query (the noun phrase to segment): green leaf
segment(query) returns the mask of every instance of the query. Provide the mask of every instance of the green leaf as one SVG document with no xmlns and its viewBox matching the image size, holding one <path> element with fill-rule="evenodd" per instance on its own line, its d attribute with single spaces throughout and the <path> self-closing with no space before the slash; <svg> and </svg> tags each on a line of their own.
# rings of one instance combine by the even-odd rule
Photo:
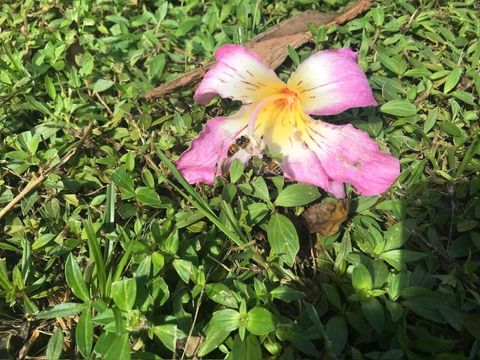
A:
<svg viewBox="0 0 480 360">
<path fill-rule="evenodd" d="M 267 234 L 269 242 L 273 252 L 280 257 L 290 266 L 294 264 L 296 255 L 299 250 L 299 239 L 295 227 L 289 219 L 283 215 L 276 213 L 272 215 L 272 216 L 267 226 Z"/>
<path fill-rule="evenodd" d="M 114 82 L 111 80 L 104 79 L 100 79 L 96 81 L 92 88 L 93 91 L 99 93 L 104 91 L 108 89 L 113 86 Z"/>
<path fill-rule="evenodd" d="M 12 288 L 13 286 L 9 279 L 6 264 L 6 259 L 2 258 L 1 260 L 0 258 L 0 285 L 4 290 L 8 290 Z"/>
<path fill-rule="evenodd" d="M 412 116 L 416 115 L 417 111 L 416 106 L 408 101 L 400 100 L 391 100 L 381 106 L 380 110 L 384 113 L 391 115 L 402 117 Z"/>
<path fill-rule="evenodd" d="M 302 299 L 306 297 L 305 293 L 290 288 L 290 287 L 283 285 L 280 286 L 270 291 L 270 294 L 273 298 L 282 300 L 286 302 L 290 302 L 294 300 L 297 300 Z"/>
<path fill-rule="evenodd" d="M 362 301 L 361 305 L 361 309 L 362 313 L 367 321 L 373 328 L 376 332 L 380 334 L 383 330 L 385 317 L 383 308 L 380 303 L 376 298 L 372 297 L 365 301 Z"/>
<path fill-rule="evenodd" d="M 384 252 L 402 247 L 407 240 L 410 236 L 410 232 L 412 228 L 413 222 L 409 221 L 404 221 L 393 225 L 387 231 L 384 236 L 385 245 L 382 251 Z"/>
<path fill-rule="evenodd" d="M 246 327 L 249 332 L 255 335 L 261 336 L 266 335 L 275 330 L 276 326 L 276 320 L 274 315 L 268 310 L 264 308 L 258 306 L 253 308 L 247 313 L 248 319 Z"/>
<path fill-rule="evenodd" d="M 214 312 L 208 326 L 217 328 L 226 331 L 233 331 L 237 329 L 239 325 L 240 318 L 240 314 L 238 311 L 231 309 L 225 309 Z"/>
<path fill-rule="evenodd" d="M 290 45 L 288 45 L 287 50 L 288 54 L 290 58 L 294 63 L 297 67 L 300 63 L 300 59 L 298 54 L 295 49 Z"/>
<path fill-rule="evenodd" d="M 204 340 L 199 348 L 197 356 L 199 357 L 203 357 L 215 349 L 222 344 L 229 335 L 231 331 L 227 331 L 219 329 L 212 328 L 209 332 L 207 332 Z"/>
<path fill-rule="evenodd" d="M 260 342 L 256 336 L 250 334 L 246 334 L 248 335 L 242 340 L 239 335 L 236 336 L 234 343 L 229 359 L 234 360 L 262 360 L 262 354 Z"/>
<path fill-rule="evenodd" d="M 434 126 L 436 122 L 438 117 L 439 109 L 440 108 L 436 107 L 432 110 L 429 110 L 426 121 L 425 120 L 424 127 L 424 133 L 427 134 Z"/>
<path fill-rule="evenodd" d="M 253 196 L 261 199 L 268 203 L 270 202 L 270 198 L 268 189 L 267 185 L 265 181 L 262 177 L 258 177 L 252 182 L 253 190 L 254 188 Z"/>
<path fill-rule="evenodd" d="M 114 230 L 115 218 L 115 212 L 116 192 L 116 188 L 115 183 L 111 182 L 107 184 L 106 199 L 106 203 L 104 220 L 104 224 L 108 232 Z"/>
<path fill-rule="evenodd" d="M 105 355 L 104 360 L 129 360 L 131 359 L 129 339 L 129 333 L 124 331 L 120 336 L 116 336 L 110 347 Z"/>
<path fill-rule="evenodd" d="M 366 291 L 372 289 L 373 285 L 373 281 L 370 273 L 368 269 L 362 264 L 359 264 L 353 269 L 352 274 L 352 284 L 356 291 L 360 291 L 361 292 Z"/>
<path fill-rule="evenodd" d="M 63 332 L 60 328 L 56 328 L 49 340 L 46 350 L 46 358 L 50 360 L 55 360 L 59 359 L 61 355 L 63 350 L 63 346 L 64 338 Z"/>
<path fill-rule="evenodd" d="M 113 282 L 111 285 L 111 296 L 118 308 L 124 311 L 130 311 L 135 303 L 136 296 L 137 292 L 136 280 L 134 278 L 130 278 Z"/>
<path fill-rule="evenodd" d="M 444 85 L 444 89 L 443 91 L 445 94 L 452 90 L 458 83 L 462 74 L 462 70 L 461 68 L 457 68 L 453 70 L 452 70 L 448 76 L 447 77 Z"/>
<path fill-rule="evenodd" d="M 72 316 L 81 312 L 85 309 L 85 304 L 81 303 L 62 303 L 54 306 L 46 310 L 39 312 L 36 317 L 38 319 L 51 319 L 59 317 L 59 318 Z"/>
<path fill-rule="evenodd" d="M 456 137 L 462 135 L 462 132 L 458 126 L 450 122 L 441 122 L 440 125 L 442 129 L 443 130 L 449 135 Z"/>
<path fill-rule="evenodd" d="M 337 355 L 341 353 L 347 342 L 348 334 L 348 329 L 344 319 L 339 316 L 332 316 L 328 321 L 326 325 L 325 332 L 333 347 L 333 352 Z"/>
<path fill-rule="evenodd" d="M 146 187 L 140 187 L 135 190 L 136 197 L 138 201 L 144 204 L 153 208 L 158 208 L 162 207 L 160 197 L 156 191 L 154 189 Z"/>
<path fill-rule="evenodd" d="M 239 159 L 234 159 L 231 164 L 229 169 L 230 179 L 231 183 L 235 184 L 240 178 L 244 172 L 245 166 Z"/>
<path fill-rule="evenodd" d="M 383 253 L 379 257 L 383 259 L 388 263 L 398 270 L 404 270 L 406 266 L 405 267 L 405 262 L 414 261 L 418 260 L 426 256 L 426 254 L 418 252 L 407 250 L 391 250 Z"/>
<path fill-rule="evenodd" d="M 67 259 L 65 267 L 65 272 L 66 280 L 68 285 L 71 289 L 74 295 L 85 302 L 90 302 L 90 296 L 89 291 L 78 264 L 71 253 L 70 253 Z"/>
<path fill-rule="evenodd" d="M 53 101 L 56 97 L 56 93 L 55 86 L 51 78 L 47 75 L 45 77 L 45 86 L 47 93 Z"/>
<path fill-rule="evenodd" d="M 169 350 L 174 351 L 175 351 L 177 338 L 177 325 L 173 324 L 165 324 L 161 325 L 155 326 L 153 331 L 154 333 L 159 339 Z"/>
<path fill-rule="evenodd" d="M 400 55 L 393 56 L 391 57 L 385 54 L 380 53 L 379 52 L 378 57 L 383 66 L 389 70 L 399 75 L 401 75 L 405 72 L 408 67 L 408 65 L 403 59 Z"/>
<path fill-rule="evenodd" d="M 315 186 L 303 184 L 295 184 L 287 187 L 281 191 L 276 200 L 275 203 L 276 206 L 282 206 L 286 207 L 299 206 L 308 204 L 317 199 L 321 196 L 318 190 Z"/>
<path fill-rule="evenodd" d="M 192 274 L 193 268 L 193 266 L 191 262 L 187 260 L 179 259 L 175 259 L 173 262 L 173 266 L 182 280 L 187 284 L 190 280 Z"/>
<path fill-rule="evenodd" d="M 128 173 L 127 173 L 123 167 L 119 167 L 112 173 L 111 177 L 113 182 L 120 188 L 127 191 L 128 195 L 132 198 L 135 194 L 134 189 L 134 184 L 132 179 Z"/>
<path fill-rule="evenodd" d="M 168 182 L 172 187 L 186 199 L 189 201 L 200 211 L 214 224 L 238 246 L 243 246 L 245 240 L 242 233 L 236 233 L 223 224 L 218 217 L 204 200 L 198 194 L 180 173 L 168 158 L 161 150 L 157 145 L 156 152 L 162 161 L 185 190 L 187 194 L 172 182 Z"/>
<path fill-rule="evenodd" d="M 165 65 L 166 59 L 166 58 L 165 54 L 160 54 L 155 56 L 152 60 L 149 65 L 148 72 L 150 77 L 160 77 L 163 71 Z"/>
<path fill-rule="evenodd" d="M 225 341 L 230 333 L 238 328 L 240 319 L 240 314 L 238 311 L 231 309 L 225 309 L 213 313 L 213 315 L 207 327 L 205 334 L 206 335 L 205 339 L 200 347 L 197 355 L 200 357 L 204 356 L 212 351 Z"/>
<path fill-rule="evenodd" d="M 78 321 L 77 325 L 75 329 L 75 338 L 77 347 L 80 352 L 85 358 L 89 358 L 92 349 L 93 343 L 93 330 L 92 315 L 90 307 L 87 307 L 82 313 Z"/>
<path fill-rule="evenodd" d="M 212 283 L 205 285 L 204 290 L 207 296 L 212 300 L 227 307 L 236 308 L 238 307 L 238 302 L 232 291 L 228 286 L 222 283 Z"/>
<path fill-rule="evenodd" d="M 100 249 L 100 245 L 94 228 L 92 223 L 90 219 L 89 219 L 84 222 L 84 228 L 87 235 L 88 245 L 90 256 L 94 255 L 93 256 L 98 281 L 99 285 L 99 291 L 103 296 L 106 292 L 106 287 L 107 281 L 106 276 L 105 263 Z"/>
</svg>

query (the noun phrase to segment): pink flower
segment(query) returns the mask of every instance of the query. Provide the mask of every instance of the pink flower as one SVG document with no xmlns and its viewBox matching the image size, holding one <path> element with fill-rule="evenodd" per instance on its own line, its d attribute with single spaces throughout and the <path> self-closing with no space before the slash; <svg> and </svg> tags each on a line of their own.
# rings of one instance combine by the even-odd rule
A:
<svg viewBox="0 0 480 360">
<path fill-rule="evenodd" d="M 218 49 L 215 56 L 217 62 L 207 73 L 194 94 L 194 101 L 206 105 L 217 94 L 223 97 L 241 101 L 243 105 L 237 113 L 228 117 L 217 117 L 207 122 L 206 127 L 181 156 L 175 165 L 190 183 L 203 182 L 211 185 L 222 170 L 222 165 L 229 165 L 228 149 L 240 136 L 248 136 L 253 145 L 233 155 L 245 162 L 252 156 L 261 153 L 260 144 L 267 146 L 270 152 L 283 154 L 283 161 L 279 163 L 285 177 L 298 182 L 316 185 L 338 197 L 344 197 L 344 183 L 352 184 L 361 195 L 377 195 L 387 190 L 399 174 L 399 161 L 387 153 L 380 151 L 378 144 L 370 138 L 368 134 L 349 125 L 335 125 L 313 119 L 309 115 L 334 115 L 350 108 L 377 105 L 366 77 L 356 62 L 356 53 L 349 49 L 319 51 L 303 62 L 285 83 L 254 53 L 243 47 L 234 45 L 227 45 Z"/>
</svg>

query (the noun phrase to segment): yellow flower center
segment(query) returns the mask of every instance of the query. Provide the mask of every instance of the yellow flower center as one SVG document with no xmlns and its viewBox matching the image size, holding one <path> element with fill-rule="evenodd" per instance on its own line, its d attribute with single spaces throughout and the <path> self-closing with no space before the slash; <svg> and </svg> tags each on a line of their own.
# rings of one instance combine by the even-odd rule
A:
<svg viewBox="0 0 480 360">
<path fill-rule="evenodd" d="M 305 128 L 308 117 L 303 110 L 297 92 L 291 88 L 285 87 L 277 93 L 266 98 L 259 103 L 250 117 L 249 130 L 249 134 L 257 139 L 263 138 L 263 140 L 268 146 L 270 151 L 276 152 L 280 152 L 282 143 L 283 145 L 296 140 L 300 137 Z"/>
</svg>

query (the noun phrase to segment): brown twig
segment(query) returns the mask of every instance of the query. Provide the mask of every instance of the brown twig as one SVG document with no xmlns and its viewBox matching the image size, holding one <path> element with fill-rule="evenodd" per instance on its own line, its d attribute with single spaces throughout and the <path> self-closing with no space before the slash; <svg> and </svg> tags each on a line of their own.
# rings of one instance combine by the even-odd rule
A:
<svg viewBox="0 0 480 360">
<path fill-rule="evenodd" d="M 342 24 L 356 17 L 370 8 L 371 4 L 371 0 L 357 0 L 342 13 L 338 14 L 328 14 L 315 11 L 306 11 L 289 19 L 285 20 L 266 31 L 256 36 L 249 41 L 243 44 L 259 55 L 270 67 L 276 68 L 284 62 L 288 55 L 288 45 L 297 48 L 313 38 L 313 34 L 308 31 L 308 25 L 311 23 L 317 26 L 323 25 L 330 26 Z M 145 95 L 145 99 L 152 99 L 161 97 L 178 89 L 186 86 L 203 77 L 208 69 L 213 66 L 214 62 L 209 62 L 196 69 L 185 74 L 154 89 Z"/>
<path fill-rule="evenodd" d="M 0 220 L 19 202 L 29 193 L 35 188 L 41 184 L 48 176 L 50 174 L 55 171 L 60 167 L 64 165 L 74 155 L 87 139 L 90 135 L 93 129 L 93 123 L 90 123 L 88 127 L 85 130 L 80 140 L 76 143 L 74 147 L 67 152 L 58 163 L 54 165 L 49 168 L 39 176 L 37 177 L 34 176 L 28 183 L 22 191 L 0 211 Z"/>
</svg>

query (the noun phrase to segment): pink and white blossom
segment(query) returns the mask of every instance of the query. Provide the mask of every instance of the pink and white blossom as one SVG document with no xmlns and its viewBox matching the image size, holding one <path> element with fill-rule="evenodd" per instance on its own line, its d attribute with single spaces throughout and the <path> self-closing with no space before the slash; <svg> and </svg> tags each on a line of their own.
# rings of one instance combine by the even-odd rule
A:
<svg viewBox="0 0 480 360">
<path fill-rule="evenodd" d="M 313 119 L 309 115 L 334 115 L 351 108 L 377 105 L 366 77 L 356 62 L 356 53 L 349 49 L 319 51 L 300 64 L 285 84 L 256 54 L 241 46 L 227 45 L 218 49 L 215 55 L 216 63 L 207 73 L 194 94 L 195 101 L 207 105 L 215 95 L 241 101 L 243 105 L 238 112 L 228 117 L 217 117 L 208 121 L 205 128 L 176 162 L 177 168 L 190 183 L 202 182 L 212 184 L 215 178 L 230 161 L 227 156 L 228 148 L 241 136 L 247 136 L 256 144 L 263 143 L 271 152 L 283 154 L 283 160 L 280 165 L 285 177 L 298 182 L 312 184 L 320 187 L 337 197 L 345 197 L 344 183 L 352 184 L 361 195 L 377 195 L 387 190 L 399 175 L 399 161 L 388 153 L 381 151 L 377 143 L 364 132 L 349 125 L 336 125 Z M 235 156 L 246 163 L 256 153 L 242 150 Z"/>
</svg>

